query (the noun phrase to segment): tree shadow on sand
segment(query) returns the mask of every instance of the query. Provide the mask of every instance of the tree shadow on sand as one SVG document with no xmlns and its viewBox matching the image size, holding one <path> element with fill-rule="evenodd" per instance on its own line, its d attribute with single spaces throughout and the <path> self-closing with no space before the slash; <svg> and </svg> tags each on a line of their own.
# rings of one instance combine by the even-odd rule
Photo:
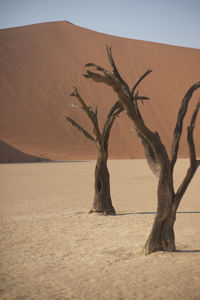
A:
<svg viewBox="0 0 200 300">
<path fill-rule="evenodd" d="M 198 250 L 182 250 L 178 249 L 176 250 L 175 251 L 175 252 L 180 253 L 200 253 L 200 250 L 196 249 Z"/>
<path fill-rule="evenodd" d="M 156 213 L 156 212 L 143 211 L 140 211 L 136 212 L 119 213 L 115 216 L 133 215 L 136 214 L 142 214 L 146 215 L 144 214 L 150 215 L 148 214 L 153 215 L 157 214 Z M 200 211 L 179 211 L 181 212 L 177 212 L 177 214 L 200 214 Z"/>
</svg>

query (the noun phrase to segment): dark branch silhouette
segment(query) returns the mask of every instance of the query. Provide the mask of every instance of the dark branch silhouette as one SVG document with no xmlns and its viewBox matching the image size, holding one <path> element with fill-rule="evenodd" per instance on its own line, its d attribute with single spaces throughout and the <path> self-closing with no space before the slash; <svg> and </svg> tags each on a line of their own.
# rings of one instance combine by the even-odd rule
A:
<svg viewBox="0 0 200 300">
<path fill-rule="evenodd" d="M 189 102 L 195 90 L 199 88 L 199 82 L 198 82 L 192 86 L 191 87 L 187 92 L 184 97 L 181 104 L 178 114 L 177 121 L 174 132 L 173 136 L 173 140 L 171 150 L 171 164 L 172 172 L 176 161 L 179 148 L 179 144 L 182 132 L 184 118 L 187 112 L 188 108 Z"/>
</svg>

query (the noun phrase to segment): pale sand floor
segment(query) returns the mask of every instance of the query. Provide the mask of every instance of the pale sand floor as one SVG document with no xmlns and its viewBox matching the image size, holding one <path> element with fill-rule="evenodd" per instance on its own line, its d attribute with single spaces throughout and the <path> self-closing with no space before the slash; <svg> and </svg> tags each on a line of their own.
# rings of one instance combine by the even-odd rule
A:
<svg viewBox="0 0 200 300">
<path fill-rule="evenodd" d="M 113 203 L 118 215 L 105 217 L 87 214 L 92 205 L 95 161 L 84 162 L 0 165 L 0 295 L 0 299 L 16 300 L 75 299 L 171 299 L 200 299 L 200 170 L 198 170 L 190 186 L 181 203 L 177 217 L 175 228 L 177 252 L 171 253 L 158 252 L 148 256 L 144 256 L 141 251 L 151 229 L 156 209 L 156 194 L 157 180 L 152 174 L 144 160 L 129 160 L 125 161 L 109 161 L 109 166 L 111 178 L 111 190 Z M 179 160 L 176 172 L 176 183 L 185 175 L 186 160 Z"/>
</svg>

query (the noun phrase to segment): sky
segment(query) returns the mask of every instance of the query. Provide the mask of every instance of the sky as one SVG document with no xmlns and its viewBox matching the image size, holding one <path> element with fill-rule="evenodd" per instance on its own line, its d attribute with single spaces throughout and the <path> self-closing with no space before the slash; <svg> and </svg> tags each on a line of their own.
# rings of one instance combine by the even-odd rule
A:
<svg viewBox="0 0 200 300">
<path fill-rule="evenodd" d="M 0 29 L 28 25 L 37 23 L 66 20 L 76 25 L 100 32 L 123 37 L 156 42 L 200 49 L 200 0 L 0 0 Z"/>
</svg>

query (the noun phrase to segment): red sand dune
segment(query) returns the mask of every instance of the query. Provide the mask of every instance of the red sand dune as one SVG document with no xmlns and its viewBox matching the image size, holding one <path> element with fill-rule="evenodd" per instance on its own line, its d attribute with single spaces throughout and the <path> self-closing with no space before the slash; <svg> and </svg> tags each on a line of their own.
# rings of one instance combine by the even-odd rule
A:
<svg viewBox="0 0 200 300">
<path fill-rule="evenodd" d="M 0 30 L 0 74 L 1 78 L 0 87 L 0 139 L 23 152 L 32 155 L 55 160 L 82 159 L 95 158 L 96 154 L 95 146 L 74 128 L 65 122 L 64 116 L 67 114 L 82 124 L 85 128 L 90 129 L 90 124 L 84 113 L 69 106 L 75 99 L 69 96 L 73 89 L 72 85 L 76 85 L 80 93 L 87 103 L 93 105 L 98 104 L 100 121 L 101 124 L 108 110 L 116 99 L 114 92 L 103 84 L 97 84 L 83 77 L 84 65 L 89 62 L 93 62 L 110 69 L 106 55 L 106 45 L 111 45 L 115 61 L 122 76 L 132 86 L 139 76 L 149 68 L 153 68 L 153 73 L 147 77 L 140 87 L 140 93 L 149 96 L 152 100 L 140 107 L 143 115 L 149 127 L 159 132 L 163 142 L 169 151 L 174 127 L 179 106 L 186 91 L 192 84 L 200 80 L 200 50 L 166 45 L 111 36 L 84 29 L 67 22 L 54 22 L 9 29 Z M 114 125 L 110 141 L 110 158 L 137 158 L 144 157 L 143 150 L 137 138 L 130 130 L 132 125 L 124 112 Z M 188 157 L 188 152 L 185 132 L 181 142 L 180 157 Z M 198 155 L 200 155 L 200 137 L 197 129 L 195 133 L 197 141 Z M 194 107 L 200 92 L 195 92 L 190 108 Z M 2 147 L 0 147 L 0 161 L 4 161 Z M 185 126 L 189 123 L 189 114 L 185 121 Z M 15 150 L 11 159 L 15 162 Z M 199 127 L 200 119 L 199 115 L 197 122 Z"/>
</svg>

